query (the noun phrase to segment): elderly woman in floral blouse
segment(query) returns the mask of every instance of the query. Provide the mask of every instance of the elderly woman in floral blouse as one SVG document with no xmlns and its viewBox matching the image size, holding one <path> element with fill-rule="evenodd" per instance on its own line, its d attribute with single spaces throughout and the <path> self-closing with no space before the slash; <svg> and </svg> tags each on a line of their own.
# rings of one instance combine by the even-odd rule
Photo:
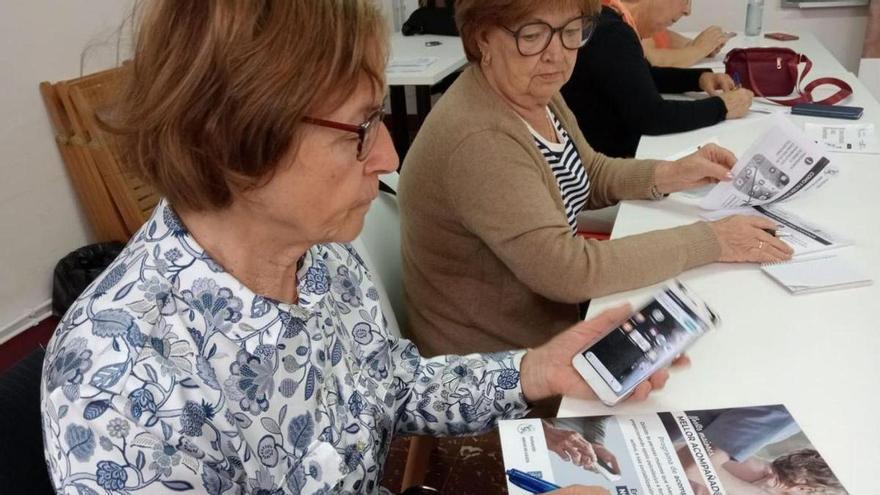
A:
<svg viewBox="0 0 880 495">
<path fill-rule="evenodd" d="M 69 310 L 50 343 L 43 371 L 43 417 L 46 457 L 58 493 L 151 493 L 190 490 L 206 493 L 377 493 L 392 434 L 448 435 L 485 431 L 500 419 L 522 416 L 532 402 L 557 394 L 591 395 L 569 364 L 574 351 L 595 340 L 627 311 L 623 308 L 575 327 L 535 350 L 424 359 L 411 343 L 388 336 L 371 274 L 347 242 L 359 235 L 367 209 L 377 193 L 378 175 L 397 169 L 398 162 L 382 119 L 386 31 L 377 7 L 364 0 L 237 2 L 170 0 L 154 3 L 144 14 L 127 90 L 110 122 L 119 129 L 140 175 L 165 197 L 121 255 Z M 667 380 L 665 371 L 640 387 L 635 396 L 644 397 Z M 565 493 L 593 493 L 592 489 L 575 487 Z"/>
</svg>

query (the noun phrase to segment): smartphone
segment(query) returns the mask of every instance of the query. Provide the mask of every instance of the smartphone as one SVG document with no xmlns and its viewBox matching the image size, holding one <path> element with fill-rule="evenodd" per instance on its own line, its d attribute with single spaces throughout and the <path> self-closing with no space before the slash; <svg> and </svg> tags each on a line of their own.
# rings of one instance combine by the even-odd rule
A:
<svg viewBox="0 0 880 495">
<path fill-rule="evenodd" d="M 796 115 L 810 116 L 832 118 L 853 120 L 857 120 L 861 118 L 864 111 L 862 107 L 835 105 L 825 105 L 812 103 L 810 104 L 800 104 L 792 106 L 791 114 Z"/>
<path fill-rule="evenodd" d="M 778 32 L 771 33 L 767 33 L 763 36 L 766 38 L 781 41 L 790 41 L 799 40 L 798 36 L 786 33 Z"/>
<path fill-rule="evenodd" d="M 623 323 L 593 345 L 576 354 L 572 361 L 573 366 L 581 375 L 603 403 L 613 405 L 626 398 L 643 381 L 659 370 L 667 366 L 704 334 L 720 325 L 720 318 L 711 309 L 678 280 L 673 280 L 647 304 L 634 313 Z"/>
</svg>

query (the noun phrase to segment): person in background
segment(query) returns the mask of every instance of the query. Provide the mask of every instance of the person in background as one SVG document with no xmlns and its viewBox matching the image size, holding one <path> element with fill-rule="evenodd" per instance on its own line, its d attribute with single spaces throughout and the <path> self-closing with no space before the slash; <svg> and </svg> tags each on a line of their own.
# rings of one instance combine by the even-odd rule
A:
<svg viewBox="0 0 880 495">
<path fill-rule="evenodd" d="M 715 222 L 701 222 L 608 241 L 585 240 L 577 235 L 577 214 L 585 209 L 600 208 L 624 199 L 662 199 L 665 194 L 727 179 L 735 159 L 731 152 L 712 144 L 676 162 L 609 158 L 591 149 L 558 91 L 572 73 L 578 49 L 588 41 L 599 0 L 458 0 L 457 23 L 470 64 L 428 115 L 405 159 L 399 183 L 403 267 L 410 331 L 424 353 L 437 354 L 538 346 L 580 319 L 578 304 L 592 298 L 660 282 L 696 266 L 718 261 L 750 262 L 788 259 L 792 249 L 761 228 L 775 228 L 772 222 L 741 216 Z"/>
<path fill-rule="evenodd" d="M 411 342 L 388 335 L 373 275 L 351 245 L 378 190 L 378 175 L 397 170 L 398 160 L 381 116 L 388 37 L 379 6 L 368 0 L 233 2 L 166 0 L 145 4 L 126 90 L 106 122 L 118 131 L 136 172 L 164 198 L 117 259 L 76 301 L 59 325 L 47 349 L 41 389 L 46 460 L 57 493 L 146 493 L 265 494 L 387 493 L 379 484 L 394 434 L 459 435 L 486 431 L 500 419 L 521 417 L 534 402 L 553 395 L 593 396 L 570 362 L 575 352 L 603 335 L 630 311 L 623 307 L 571 328 L 539 348 L 426 359 Z M 669 374 L 664 370 L 640 386 L 637 399 L 662 386 Z M 605 490 L 569 486 L 557 494 L 597 495 Z"/>
<path fill-rule="evenodd" d="M 673 67 L 688 68 L 704 58 L 714 56 L 721 50 L 731 34 L 725 32 L 718 26 L 711 26 L 705 29 L 692 39 L 671 30 L 664 26 L 657 30 L 650 36 L 641 40 L 646 57 L 651 64 L 656 67 Z M 687 0 L 682 13 L 683 17 L 690 15 L 692 10 L 692 0 Z"/>
<path fill-rule="evenodd" d="M 718 54 L 730 38 L 730 34 L 725 32 L 718 26 L 709 26 L 692 39 L 668 29 L 658 30 L 653 36 L 640 40 L 647 59 L 653 67 L 669 67 L 688 68 L 707 57 L 712 57 Z"/>
<path fill-rule="evenodd" d="M 609 0 L 609 4 L 603 7 L 592 38 L 578 53 L 574 72 L 561 92 L 577 118 L 578 124 L 592 147 L 603 154 L 616 157 L 634 157 L 642 136 L 682 132 L 713 125 L 726 119 L 740 118 L 747 115 L 753 96 L 749 90 L 741 88 L 726 74 L 716 74 L 709 70 L 653 67 L 646 58 L 639 38 L 649 37 L 659 29 L 667 27 L 687 10 L 686 0 Z M 694 91 L 706 92 L 709 97 L 694 101 L 666 100 L 660 93 L 682 93 Z"/>
</svg>

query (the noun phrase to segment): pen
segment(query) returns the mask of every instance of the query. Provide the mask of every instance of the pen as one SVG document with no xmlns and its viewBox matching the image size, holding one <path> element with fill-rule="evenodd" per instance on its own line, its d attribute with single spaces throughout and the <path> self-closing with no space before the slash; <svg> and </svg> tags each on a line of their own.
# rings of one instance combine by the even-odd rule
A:
<svg viewBox="0 0 880 495">
<path fill-rule="evenodd" d="M 734 72 L 732 76 L 735 85 L 735 89 L 739 89 L 742 87 L 741 82 L 741 80 L 738 72 Z"/>
<path fill-rule="evenodd" d="M 789 237 L 791 236 L 791 234 L 784 232 L 780 232 L 777 230 L 766 228 L 768 229 L 761 229 L 764 231 L 773 236 L 778 238 Z"/>
<path fill-rule="evenodd" d="M 506 473 L 510 482 L 515 485 L 531 493 L 537 494 L 544 493 L 561 488 L 560 486 L 556 485 L 517 469 L 508 469 Z"/>
</svg>

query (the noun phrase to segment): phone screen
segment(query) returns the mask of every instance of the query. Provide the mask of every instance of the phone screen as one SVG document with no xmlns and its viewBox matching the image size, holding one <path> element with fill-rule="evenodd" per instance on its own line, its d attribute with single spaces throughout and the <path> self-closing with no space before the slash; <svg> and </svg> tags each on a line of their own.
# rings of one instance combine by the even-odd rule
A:
<svg viewBox="0 0 880 495">
<path fill-rule="evenodd" d="M 598 342 L 583 352 L 583 356 L 614 393 L 620 396 L 627 394 L 639 383 L 648 377 L 661 366 L 678 355 L 696 339 L 708 330 L 714 321 L 710 322 L 696 314 L 684 300 L 685 295 L 667 287 L 661 294 Z M 707 309 L 711 320 L 715 316 Z"/>
</svg>

